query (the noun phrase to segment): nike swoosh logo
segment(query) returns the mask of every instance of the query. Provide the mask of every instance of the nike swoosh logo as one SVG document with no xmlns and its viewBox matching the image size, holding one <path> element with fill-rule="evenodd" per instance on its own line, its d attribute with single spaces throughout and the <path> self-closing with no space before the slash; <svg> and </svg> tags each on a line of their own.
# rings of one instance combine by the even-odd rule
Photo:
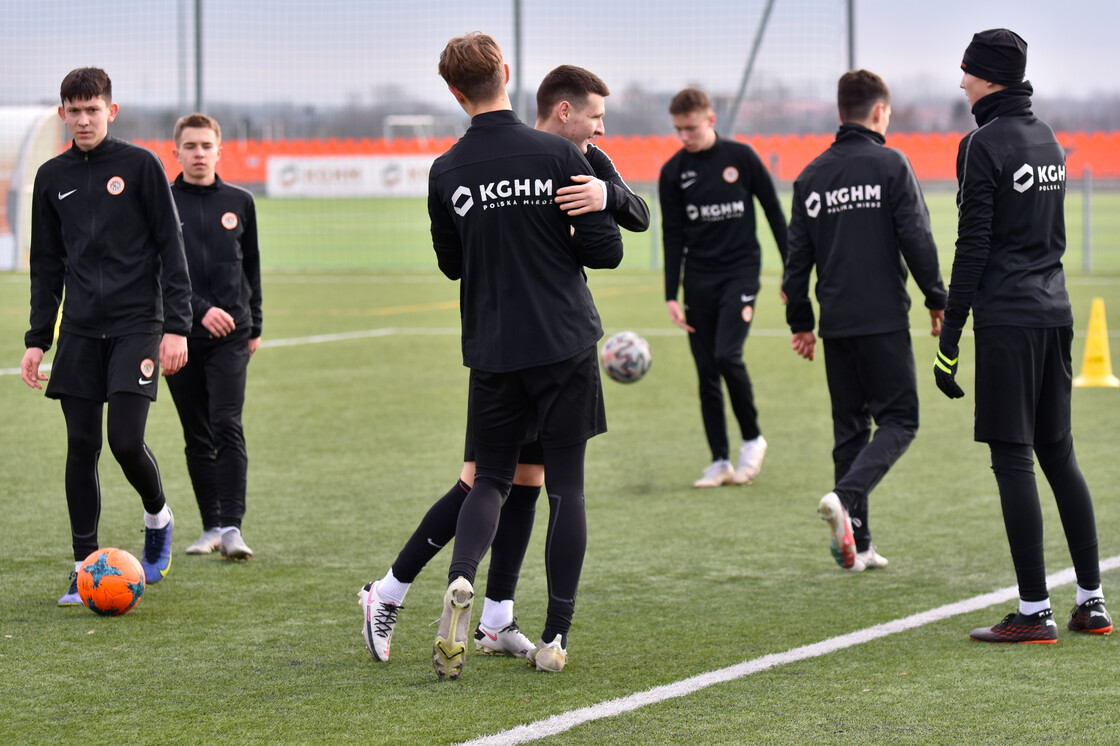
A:
<svg viewBox="0 0 1120 746">
<path fill-rule="evenodd" d="M 434 542 L 429 538 L 428 537 L 427 541 L 431 546 L 440 549 L 444 546 Z"/>
<path fill-rule="evenodd" d="M 137 382 L 141 385 L 147 385 L 152 383 L 152 379 L 144 380 L 143 378 L 139 378 Z"/>
<path fill-rule="evenodd" d="M 77 191 L 76 189 L 73 189 L 68 192 L 64 193 L 60 192 L 58 194 L 58 198 L 60 201 L 63 200 Z"/>
<path fill-rule="evenodd" d="M 694 178 L 681 183 L 681 189 L 686 189 L 692 186 L 692 185 L 698 180 Z"/>
<path fill-rule="evenodd" d="M 484 630 L 482 630 L 485 635 L 493 641 L 497 641 L 498 637 L 494 634 L 492 634 Z"/>
</svg>

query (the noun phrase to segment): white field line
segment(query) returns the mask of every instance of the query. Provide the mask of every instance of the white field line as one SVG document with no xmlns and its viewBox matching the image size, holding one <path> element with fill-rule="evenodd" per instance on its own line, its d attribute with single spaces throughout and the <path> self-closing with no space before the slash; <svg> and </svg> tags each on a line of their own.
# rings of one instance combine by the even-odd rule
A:
<svg viewBox="0 0 1120 746">
<path fill-rule="evenodd" d="M 261 348 L 285 347 L 402 335 L 459 335 L 461 330 L 457 328 L 379 328 L 284 339 L 264 339 L 261 344 Z M 667 337 L 683 335 L 682 331 L 671 326 L 655 328 L 633 329 L 641 335 L 648 337 Z M 761 337 L 787 337 L 791 334 L 787 329 L 761 328 L 753 328 L 749 335 Z M 0 376 L 20 375 L 20 368 L 0 368 Z M 929 337 L 928 330 L 914 328 L 911 335 L 917 339 Z M 1120 337 L 1120 331 L 1107 331 L 1108 338 Z M 40 368 L 41 372 L 48 372 L 51 368 L 51 363 L 45 363 Z M 605 337 L 619 330 L 607 328 Z M 1082 337 L 1087 333 L 1083 331 L 1075 331 L 1075 336 Z M 965 330 L 964 336 L 971 336 L 971 330 Z"/>
<path fill-rule="evenodd" d="M 981 595 L 779 653 L 771 654 L 645 691 L 552 716 L 548 718 L 462 743 L 461 746 L 511 746 L 562 733 L 583 724 L 633 711 L 645 706 L 688 695 L 709 687 L 734 680 L 779 666 L 840 651 L 860 644 L 1012 600 L 1017 598 L 1017 587 L 1008 587 Z M 1047 576 L 1047 585 L 1051 589 L 1074 582 L 1076 578 L 1072 567 Z M 1102 572 L 1120 567 L 1120 554 L 1102 561 L 1099 566 Z"/>
</svg>

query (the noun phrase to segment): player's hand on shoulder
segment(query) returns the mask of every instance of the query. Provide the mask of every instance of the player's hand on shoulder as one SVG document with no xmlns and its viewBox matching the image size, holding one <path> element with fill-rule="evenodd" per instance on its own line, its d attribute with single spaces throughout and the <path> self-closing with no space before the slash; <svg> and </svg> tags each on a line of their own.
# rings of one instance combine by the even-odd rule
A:
<svg viewBox="0 0 1120 746">
<path fill-rule="evenodd" d="M 576 185 L 563 187 L 557 190 L 555 201 L 560 207 L 570 215 L 578 215 L 605 210 L 607 200 L 607 191 L 605 182 L 591 175 L 576 175 L 571 177 Z"/>
</svg>

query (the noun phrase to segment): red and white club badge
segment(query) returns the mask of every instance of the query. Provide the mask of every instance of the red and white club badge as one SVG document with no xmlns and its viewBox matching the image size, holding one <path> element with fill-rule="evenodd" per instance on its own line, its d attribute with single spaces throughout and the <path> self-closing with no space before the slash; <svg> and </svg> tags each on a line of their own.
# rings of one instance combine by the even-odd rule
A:
<svg viewBox="0 0 1120 746">
<path fill-rule="evenodd" d="M 221 217 L 220 222 L 223 227 L 228 230 L 234 230 L 239 224 L 238 216 L 232 212 L 226 212 Z"/>
<path fill-rule="evenodd" d="M 150 359 L 143 359 L 140 364 L 140 369 L 141 375 L 145 378 L 151 378 L 155 370 L 155 363 Z"/>
<path fill-rule="evenodd" d="M 723 171 L 722 176 L 726 183 L 735 183 L 739 178 L 739 172 L 737 168 L 733 166 L 728 166 Z"/>
<path fill-rule="evenodd" d="M 115 176 L 110 178 L 106 185 L 106 188 L 109 194 L 116 196 L 120 195 L 125 189 L 125 181 L 120 176 Z"/>
</svg>

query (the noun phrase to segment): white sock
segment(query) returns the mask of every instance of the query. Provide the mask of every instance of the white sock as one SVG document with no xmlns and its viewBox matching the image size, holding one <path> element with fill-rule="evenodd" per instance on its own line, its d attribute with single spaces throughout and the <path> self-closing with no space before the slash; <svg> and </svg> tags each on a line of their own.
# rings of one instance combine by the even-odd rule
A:
<svg viewBox="0 0 1120 746">
<path fill-rule="evenodd" d="M 79 571 L 83 563 L 80 561 L 75 561 L 74 566 L 74 568 L 75 572 Z"/>
<path fill-rule="evenodd" d="M 387 574 L 378 583 L 378 595 L 384 600 L 398 605 L 402 605 L 411 583 L 400 582 L 393 574 L 391 567 Z"/>
<path fill-rule="evenodd" d="M 240 534 L 240 529 L 237 527 L 222 527 L 218 529 L 221 535 L 225 536 L 224 535 L 229 532 L 236 531 Z"/>
<path fill-rule="evenodd" d="M 507 626 L 513 622 L 513 599 L 497 601 L 487 598 L 484 598 L 484 604 L 480 623 L 485 626 L 491 629 L 501 629 Z"/>
<path fill-rule="evenodd" d="M 1084 589 L 1078 585 L 1076 588 L 1076 602 L 1078 606 L 1093 598 L 1103 598 L 1102 586 L 1098 586 L 1095 590 L 1088 590 Z"/>
<path fill-rule="evenodd" d="M 155 529 L 161 529 L 166 527 L 172 520 L 172 514 L 166 503 L 159 513 L 153 514 L 145 512 L 144 517 L 144 521 L 146 528 Z"/>
<path fill-rule="evenodd" d="M 1049 598 L 1039 601 L 1026 601 L 1020 598 L 1019 605 L 1019 613 L 1026 615 L 1034 615 L 1051 608 Z"/>
</svg>

